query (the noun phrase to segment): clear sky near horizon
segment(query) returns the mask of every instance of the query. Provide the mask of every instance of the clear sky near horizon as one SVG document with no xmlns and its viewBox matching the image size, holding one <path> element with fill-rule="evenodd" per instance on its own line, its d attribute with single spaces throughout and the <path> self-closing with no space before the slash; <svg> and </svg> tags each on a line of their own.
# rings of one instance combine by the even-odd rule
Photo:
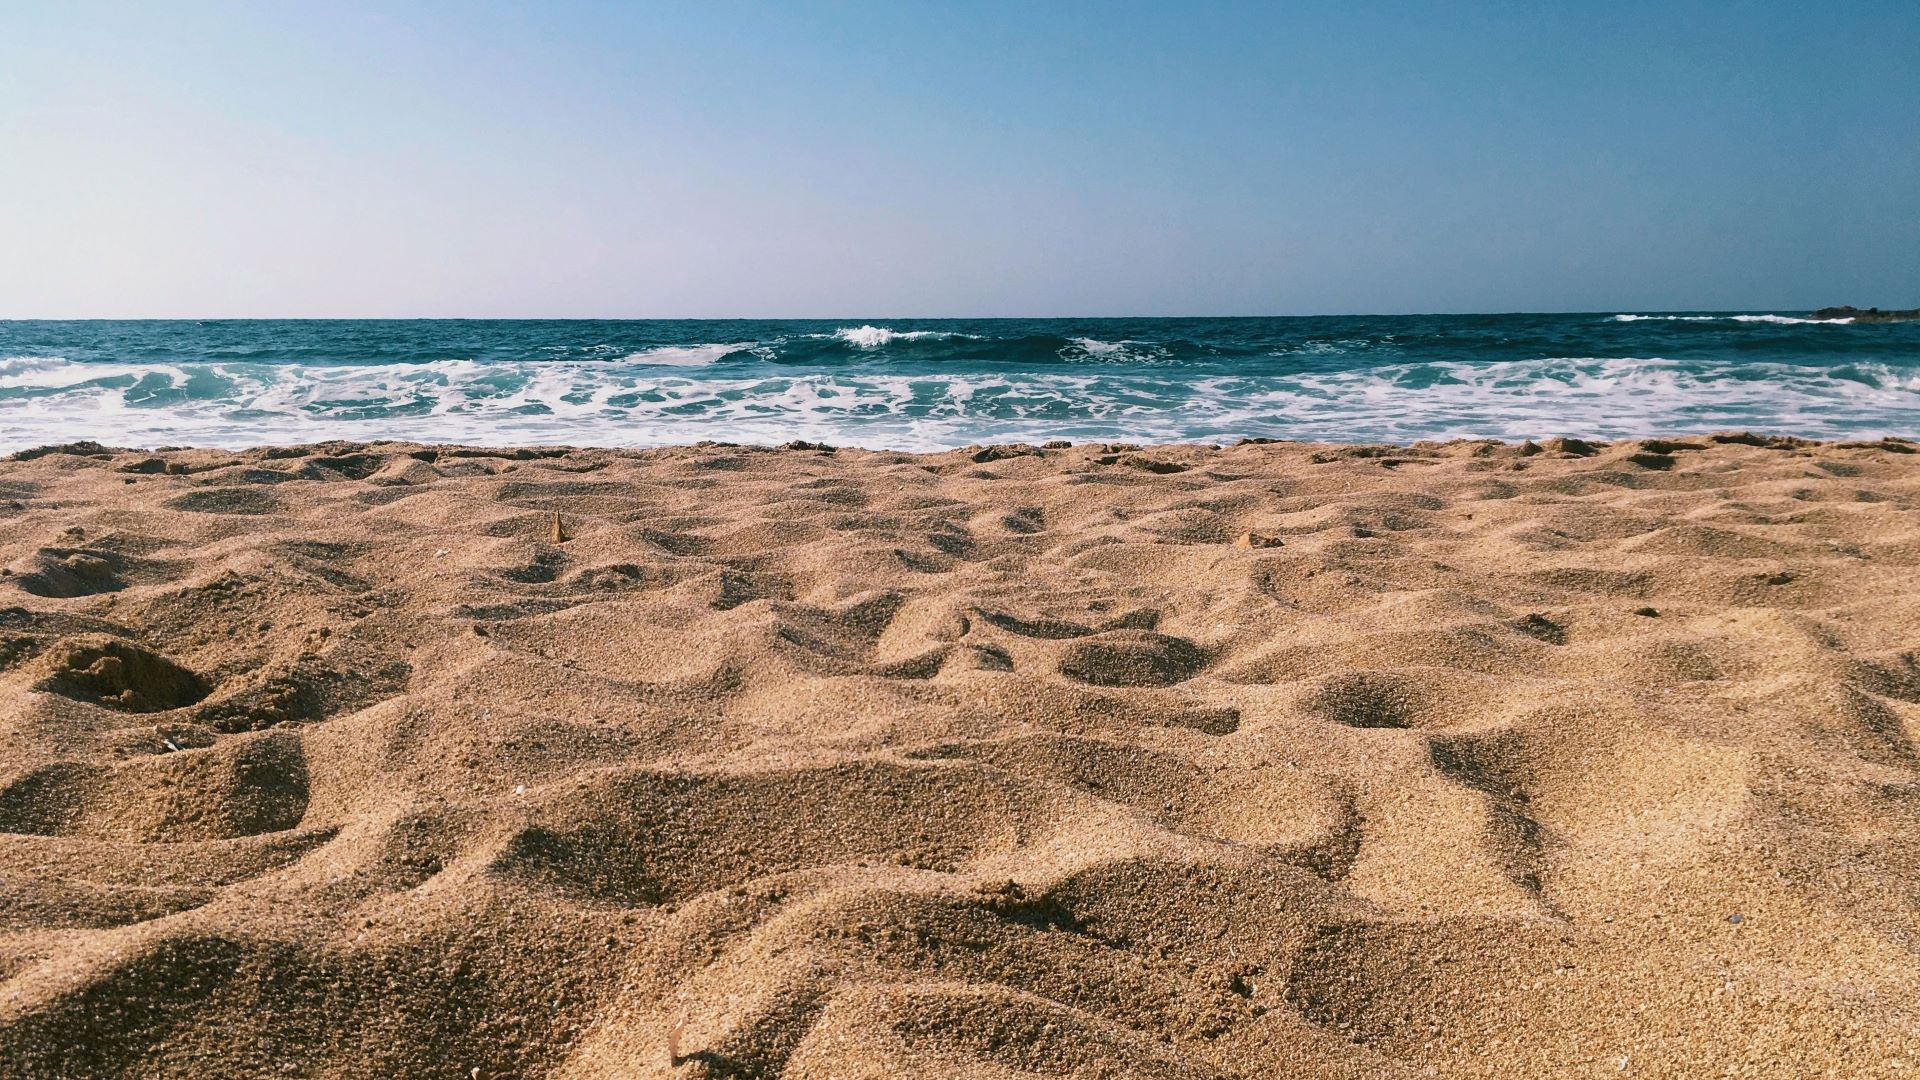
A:
<svg viewBox="0 0 1920 1080">
<path fill-rule="evenodd" d="M 1920 305 L 1920 3 L 1297 3 L 369 4 L 0 4 L 0 317 L 701 317 L 1261 314 L 1806 308 L 1828 303 Z"/>
</svg>

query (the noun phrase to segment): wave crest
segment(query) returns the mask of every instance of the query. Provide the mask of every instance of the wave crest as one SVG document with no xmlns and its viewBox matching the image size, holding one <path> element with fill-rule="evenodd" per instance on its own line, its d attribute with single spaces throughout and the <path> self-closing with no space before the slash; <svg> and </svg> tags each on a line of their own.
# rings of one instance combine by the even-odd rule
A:
<svg viewBox="0 0 1920 1080">
<path fill-rule="evenodd" d="M 1743 314 L 1730 317 L 1733 321 L 1793 325 L 1815 324 L 1820 325 L 1845 325 L 1854 322 L 1852 318 L 1836 319 L 1817 319 L 1767 314 Z"/>
<path fill-rule="evenodd" d="M 977 336 L 956 332 L 927 330 L 903 331 L 868 324 L 857 327 L 844 327 L 833 331 L 832 338 L 863 349 L 881 348 L 896 341 L 947 340 L 974 340 Z"/>
<path fill-rule="evenodd" d="M 1852 318 L 1836 319 L 1820 319 L 1772 314 L 1701 315 L 1639 314 L 1617 314 L 1612 316 L 1612 320 L 1618 322 L 1664 321 L 1701 322 L 1727 321 L 1787 325 L 1846 325 L 1854 322 Z"/>
<path fill-rule="evenodd" d="M 726 344 L 706 344 L 690 346 L 658 346 L 630 353 L 621 358 L 621 362 L 634 364 L 685 367 L 707 366 L 736 354 L 745 353 L 766 356 L 766 350 L 755 342 Z"/>
</svg>

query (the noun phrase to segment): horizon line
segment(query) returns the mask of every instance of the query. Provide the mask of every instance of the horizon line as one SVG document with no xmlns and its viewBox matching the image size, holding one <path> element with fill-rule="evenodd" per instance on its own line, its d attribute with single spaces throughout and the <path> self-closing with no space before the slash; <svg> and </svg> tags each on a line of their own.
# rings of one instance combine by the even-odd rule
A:
<svg viewBox="0 0 1920 1080">
<path fill-rule="evenodd" d="M 1221 320 L 1340 318 L 1488 317 L 1524 315 L 1703 314 L 1810 313 L 1828 307 L 1851 306 L 1864 310 L 1876 310 L 1875 306 L 1825 305 L 1821 307 L 1691 308 L 1659 308 L 1624 306 L 1575 310 L 1340 312 L 1233 314 L 1157 314 L 989 315 L 688 315 L 661 316 L 627 315 L 555 316 L 531 315 L 378 315 L 260 315 L 0 316 L 0 324 L 35 322 L 551 322 L 838 322 L 951 321 Z"/>
</svg>

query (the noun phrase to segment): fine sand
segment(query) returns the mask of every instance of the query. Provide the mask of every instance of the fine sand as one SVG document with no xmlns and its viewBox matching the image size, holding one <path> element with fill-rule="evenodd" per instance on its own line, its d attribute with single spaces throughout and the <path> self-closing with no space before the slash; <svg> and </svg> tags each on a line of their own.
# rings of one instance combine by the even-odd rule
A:
<svg viewBox="0 0 1920 1080">
<path fill-rule="evenodd" d="M 1722 437 L 1627 443 L 996 447 L 925 456 L 824 448 L 500 451 L 390 444 L 150 453 L 69 446 L 0 462 L 0 1077 L 1016 1077 L 1893 1076 L 1920 1071 L 1920 446 Z"/>
</svg>

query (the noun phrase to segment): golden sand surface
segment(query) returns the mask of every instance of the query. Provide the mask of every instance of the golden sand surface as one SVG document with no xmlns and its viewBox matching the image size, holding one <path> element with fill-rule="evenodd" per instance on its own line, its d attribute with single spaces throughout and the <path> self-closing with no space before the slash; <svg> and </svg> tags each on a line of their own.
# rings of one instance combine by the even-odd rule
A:
<svg viewBox="0 0 1920 1080">
<path fill-rule="evenodd" d="M 0 1076 L 237 1077 L 1858 1077 L 1920 1074 L 1920 447 L 1725 436 L 1626 443 L 991 447 L 935 455 L 706 445 L 647 452 L 336 444 L 235 451 L 31 450 L 0 464 Z"/>
</svg>

